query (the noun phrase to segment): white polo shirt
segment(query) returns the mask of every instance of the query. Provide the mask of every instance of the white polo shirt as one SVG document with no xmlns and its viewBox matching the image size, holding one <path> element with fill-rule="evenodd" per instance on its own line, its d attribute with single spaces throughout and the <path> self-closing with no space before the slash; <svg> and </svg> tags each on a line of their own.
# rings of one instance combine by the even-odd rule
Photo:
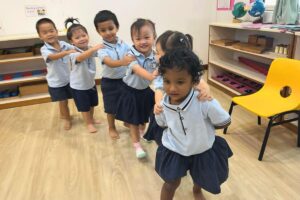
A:
<svg viewBox="0 0 300 200">
<path fill-rule="evenodd" d="M 80 52 L 72 53 L 70 54 L 71 64 L 70 85 L 71 88 L 78 90 L 88 90 L 94 87 L 95 85 L 95 80 L 94 80 L 96 72 L 96 66 L 94 57 L 97 57 L 97 53 L 95 53 L 90 57 L 81 62 L 77 62 L 76 59 L 83 51 L 80 49 L 76 48 L 77 52 L 78 50 Z"/>
<path fill-rule="evenodd" d="M 158 125 L 166 128 L 163 133 L 162 140 L 162 144 L 167 148 L 184 156 L 188 156 L 198 154 L 204 152 L 212 147 L 215 139 L 215 126 L 222 126 L 230 123 L 230 116 L 220 105 L 215 99 L 211 101 L 200 101 L 197 99 L 198 91 L 192 89 L 187 98 L 179 105 L 171 105 L 169 102 L 169 97 L 165 94 L 162 101 L 163 111 L 161 114 L 155 116 Z"/>
<path fill-rule="evenodd" d="M 132 47 L 129 53 L 130 54 L 134 56 L 135 56 L 136 60 L 130 63 L 127 70 L 126 75 L 123 79 L 123 82 L 127 84 L 129 86 L 133 88 L 138 89 L 140 90 L 145 89 L 150 85 L 151 81 L 145 79 L 137 75 L 133 72 L 132 67 L 137 64 L 144 68 L 146 70 L 150 73 L 151 73 L 157 68 L 157 64 L 154 56 L 154 52 L 152 51 L 150 55 L 147 57 L 146 57 L 142 54 L 139 52 L 132 46 Z"/>
<path fill-rule="evenodd" d="M 47 69 L 47 73 L 46 78 L 49 86 L 54 88 L 66 86 L 69 82 L 70 78 L 70 72 L 69 65 L 70 65 L 69 61 L 69 57 L 68 55 L 62 58 L 55 60 L 51 60 L 47 57 L 51 54 L 53 54 L 72 49 L 74 49 L 74 46 L 63 41 L 59 41 L 60 49 L 60 50 L 55 49 L 54 47 L 47 43 L 44 44 L 41 48 L 41 52 L 42 56 L 46 63 Z"/>
<path fill-rule="evenodd" d="M 98 54 L 100 59 L 102 63 L 103 70 L 102 73 L 102 77 L 106 78 L 115 79 L 120 79 L 124 77 L 126 73 L 127 66 L 114 67 L 110 67 L 104 64 L 103 61 L 105 57 L 109 57 L 114 60 L 120 60 L 127 54 L 130 49 L 130 46 L 118 38 L 117 43 L 115 44 L 104 41 L 103 40 L 104 48 L 98 50 Z"/>
</svg>

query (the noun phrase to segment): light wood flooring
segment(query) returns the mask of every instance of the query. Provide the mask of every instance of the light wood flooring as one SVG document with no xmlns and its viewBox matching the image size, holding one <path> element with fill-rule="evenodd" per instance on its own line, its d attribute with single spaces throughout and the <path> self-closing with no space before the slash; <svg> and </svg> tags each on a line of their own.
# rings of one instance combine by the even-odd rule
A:
<svg viewBox="0 0 300 200">
<path fill-rule="evenodd" d="M 54 103 L 48 103 L 37 105 L 4 110 L 0 110 L 0 200 L 155 200 L 159 199 L 160 191 L 163 182 L 154 170 L 155 152 L 157 147 L 155 143 L 142 143 L 149 155 L 147 160 L 141 161 L 135 158 L 127 129 L 118 123 L 121 138 L 116 141 L 112 141 L 107 134 L 107 127 L 106 118 L 103 112 L 102 101 L 96 109 L 96 117 L 102 120 L 103 124 L 96 127 L 100 130 L 95 134 L 89 134 L 86 130 L 82 120 L 73 103 L 70 104 L 73 121 L 73 128 L 69 131 L 64 131 L 62 123 L 58 116 L 58 106 Z M 300 148 L 296 148 L 296 134 L 283 127 L 276 127 L 272 130 L 263 161 L 261 162 L 257 160 L 266 125 L 265 119 L 262 126 L 256 125 L 256 117 L 241 109 L 235 108 L 233 114 L 232 124 L 229 129 L 227 135 L 219 134 L 226 138 L 235 155 L 230 159 L 230 177 L 222 186 L 222 193 L 218 195 L 204 193 L 208 200 L 218 199 L 223 200 L 300 200 Z M 187 200 L 192 199 L 192 183 L 189 176 L 184 178 L 174 198 L 178 200 Z M 226 110 L 230 107 L 230 97 L 212 87 L 212 93 L 221 103 Z"/>
</svg>

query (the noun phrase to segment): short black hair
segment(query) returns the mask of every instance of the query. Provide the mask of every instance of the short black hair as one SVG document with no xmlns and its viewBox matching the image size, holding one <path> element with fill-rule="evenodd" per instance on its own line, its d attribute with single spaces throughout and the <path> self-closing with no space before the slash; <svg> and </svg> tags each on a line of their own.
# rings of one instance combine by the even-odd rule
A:
<svg viewBox="0 0 300 200">
<path fill-rule="evenodd" d="M 119 23 L 117 18 L 115 14 L 112 12 L 108 10 L 102 10 L 100 11 L 96 14 L 94 20 L 94 24 L 97 31 L 98 27 L 98 23 L 104 22 L 107 21 L 112 20 L 118 29 L 119 29 Z"/>
<path fill-rule="evenodd" d="M 50 19 L 48 18 L 41 18 L 43 19 L 39 19 L 36 23 L 36 30 L 39 35 L 39 28 L 41 24 L 49 23 L 53 25 L 56 30 L 57 30 L 55 23 Z"/>
<path fill-rule="evenodd" d="M 70 17 L 65 20 L 65 28 L 67 28 L 67 33 L 66 35 L 68 40 L 71 41 L 73 34 L 74 31 L 79 29 L 83 30 L 86 34 L 88 34 L 87 30 L 84 26 L 80 24 L 78 18 L 74 18 Z M 69 27 L 66 26 L 70 23 L 71 23 L 71 26 Z"/>
<path fill-rule="evenodd" d="M 141 28 L 146 25 L 152 26 L 151 27 L 153 30 L 154 40 L 156 37 L 156 31 L 154 22 L 152 22 L 152 21 L 148 19 L 138 18 L 131 26 L 130 30 L 131 32 L 131 37 L 133 40 L 132 36 L 134 31 L 137 31 L 139 33 Z"/>
<path fill-rule="evenodd" d="M 202 63 L 199 59 L 197 55 L 191 50 L 186 48 L 177 48 L 179 49 L 174 49 L 167 52 L 166 53 L 165 55 L 160 58 L 160 64 L 158 69 L 160 74 L 163 76 L 166 72 L 166 70 L 175 69 L 179 70 L 179 71 L 183 70 L 187 70 L 188 72 L 192 77 L 192 82 L 197 84 L 200 80 L 200 78 L 203 73 L 204 67 L 203 69 Z"/>
<path fill-rule="evenodd" d="M 159 36 L 156 42 L 156 44 L 159 43 L 163 51 L 166 52 L 172 49 L 179 48 L 187 48 L 192 50 L 193 46 L 193 39 L 191 35 L 190 34 L 186 34 L 180 33 L 182 32 L 168 30 Z"/>
</svg>

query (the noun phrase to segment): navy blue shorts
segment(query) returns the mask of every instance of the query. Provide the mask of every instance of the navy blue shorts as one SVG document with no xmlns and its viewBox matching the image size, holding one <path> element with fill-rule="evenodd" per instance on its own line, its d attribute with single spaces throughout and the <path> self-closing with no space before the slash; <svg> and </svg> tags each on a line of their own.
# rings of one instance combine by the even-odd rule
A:
<svg viewBox="0 0 300 200">
<path fill-rule="evenodd" d="M 148 86 L 146 89 L 140 90 L 130 87 L 124 83 L 121 89 L 122 89 L 121 95 L 118 102 L 117 106 L 116 119 L 126 122 L 130 124 L 138 125 L 146 123 L 149 121 L 149 117 L 153 108 L 155 102 L 154 101 L 154 92 Z"/>
<path fill-rule="evenodd" d="M 72 97 L 71 89 L 69 84 L 66 85 L 66 86 L 55 88 L 48 86 L 48 90 L 51 97 L 51 99 L 53 102 L 57 101 L 61 101 L 69 99 L 73 98 Z"/>
<path fill-rule="evenodd" d="M 225 139 L 224 139 L 216 135 L 215 141 L 212 148 L 200 154 L 193 155 L 189 156 L 183 156 L 179 154 L 168 149 L 162 145 L 160 145 L 157 151 L 156 156 L 155 169 L 161 178 L 166 182 L 174 181 L 179 179 L 187 174 L 187 171 L 189 171 L 194 183 L 209 192 L 216 194 L 220 193 L 221 191 L 220 185 L 227 180 L 229 172 L 228 158 L 232 156 L 233 154 L 230 148 Z"/>
<path fill-rule="evenodd" d="M 97 90 L 95 85 L 94 87 L 88 90 L 78 90 L 71 88 L 72 94 L 78 111 L 81 112 L 86 112 L 90 111 L 90 108 L 98 105 L 98 95 Z"/>
<path fill-rule="evenodd" d="M 116 79 L 102 78 L 101 81 L 101 85 L 100 85 L 102 93 L 103 99 L 104 108 L 104 112 L 110 114 L 116 114 L 116 106 L 118 102 L 120 96 L 122 85 L 124 84 L 122 80 L 123 79 Z"/>
</svg>

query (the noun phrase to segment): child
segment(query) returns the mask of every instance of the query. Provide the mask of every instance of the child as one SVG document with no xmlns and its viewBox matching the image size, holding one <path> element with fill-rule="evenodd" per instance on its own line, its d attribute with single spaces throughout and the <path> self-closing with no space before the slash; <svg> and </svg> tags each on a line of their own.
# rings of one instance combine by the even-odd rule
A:
<svg viewBox="0 0 300 200">
<path fill-rule="evenodd" d="M 149 86 L 152 80 L 156 77 L 155 74 L 157 74 L 156 67 L 157 66 L 152 48 L 156 37 L 155 25 L 152 21 L 144 19 L 137 19 L 131 26 L 131 37 L 134 44 L 129 52 L 136 58 L 136 61 L 131 62 L 128 68 L 126 75 L 123 79 L 124 85 L 123 83 L 122 92 L 117 107 L 116 119 L 121 120 L 129 124 L 131 140 L 135 149 L 137 159 L 146 157 L 146 152 L 141 148 L 140 142 L 139 125 L 142 125 L 147 122 L 152 109 L 154 105 L 154 94 Z"/>
<path fill-rule="evenodd" d="M 98 132 L 94 125 L 101 122 L 94 120 L 94 107 L 98 105 L 98 95 L 94 79 L 96 71 L 95 61 L 93 57 L 97 56 L 96 52 L 103 46 L 101 45 L 97 45 L 93 47 L 89 48 L 88 44 L 89 42 L 89 37 L 86 28 L 80 24 L 77 19 L 72 18 L 68 18 L 65 22 L 65 28 L 69 23 L 73 24 L 67 29 L 67 37 L 70 42 L 75 46 L 78 52 L 70 54 L 71 66 L 70 85 L 73 97 L 78 111 L 82 113 L 83 118 L 87 126 L 88 132 L 93 133 Z"/>
<path fill-rule="evenodd" d="M 182 33 L 177 31 L 169 31 L 171 30 L 165 32 L 159 36 L 156 42 L 156 58 L 157 60 L 167 52 L 173 49 L 182 48 L 192 49 L 193 43 L 191 35 Z M 159 126 L 157 124 L 154 118 L 154 114 L 151 112 L 149 125 L 147 130 L 143 138 L 147 141 L 155 140 L 155 142 L 159 145 L 161 144 L 161 140 L 163 129 Z M 162 99 L 163 93 L 163 80 L 161 76 L 158 76 L 153 82 L 155 93 L 155 100 L 154 113 L 158 114 L 163 111 L 160 103 Z M 201 79 L 199 84 L 194 88 L 200 91 L 200 95 L 198 95 L 198 100 L 211 100 L 212 98 L 209 91 L 209 87 L 205 81 Z"/>
<path fill-rule="evenodd" d="M 157 149 L 155 168 L 160 177 L 165 181 L 161 191 L 161 200 L 167 200 L 172 199 L 177 188 L 180 184 L 181 177 L 185 176 L 189 170 L 194 183 L 193 191 L 195 199 L 205 199 L 202 193 L 201 188 L 215 194 L 220 193 L 220 185 L 228 178 L 228 158 L 232 156 L 232 152 L 226 141 L 222 138 L 215 135 L 215 128 L 223 128 L 229 126 L 231 120 L 229 115 L 220 105 L 216 100 L 206 101 L 198 101 L 197 97 L 198 91 L 194 89 L 194 85 L 198 83 L 203 69 L 197 56 L 190 49 L 175 49 L 165 54 L 160 60 L 159 72 L 163 78 L 163 86 L 165 94 L 162 101 L 163 111 L 161 114 L 155 116 L 157 122 L 160 126 L 165 127 L 162 138 L 162 144 Z"/>
<path fill-rule="evenodd" d="M 58 32 L 54 23 L 51 19 L 47 18 L 43 18 L 38 20 L 36 24 L 36 29 L 38 34 L 40 38 L 44 43 L 41 49 L 41 53 L 46 63 L 47 67 L 47 73 L 46 78 L 47 80 L 49 93 L 53 102 L 58 101 L 60 110 L 61 118 L 65 120 L 64 129 L 67 130 L 71 129 L 71 119 L 69 110 L 68 105 L 68 99 L 72 98 L 69 83 L 70 72 L 68 62 L 69 60 L 67 55 L 75 51 L 73 46 L 63 41 L 58 41 Z"/>
<path fill-rule="evenodd" d="M 116 34 L 119 28 L 119 23 L 115 14 L 108 10 L 102 10 L 96 14 L 94 20 L 94 24 L 96 29 L 99 34 L 103 39 L 104 48 L 100 49 L 98 53 L 103 67 L 101 83 L 101 89 L 103 96 L 104 110 L 107 114 L 107 118 L 109 129 L 109 134 L 112 139 L 118 139 L 119 135 L 116 129 L 115 124 L 116 105 L 118 101 L 120 94 L 120 88 L 123 83 L 122 78 L 125 76 L 126 72 L 127 65 L 134 60 L 134 57 L 125 55 L 131 48 L 119 38 L 118 38 Z"/>
</svg>

